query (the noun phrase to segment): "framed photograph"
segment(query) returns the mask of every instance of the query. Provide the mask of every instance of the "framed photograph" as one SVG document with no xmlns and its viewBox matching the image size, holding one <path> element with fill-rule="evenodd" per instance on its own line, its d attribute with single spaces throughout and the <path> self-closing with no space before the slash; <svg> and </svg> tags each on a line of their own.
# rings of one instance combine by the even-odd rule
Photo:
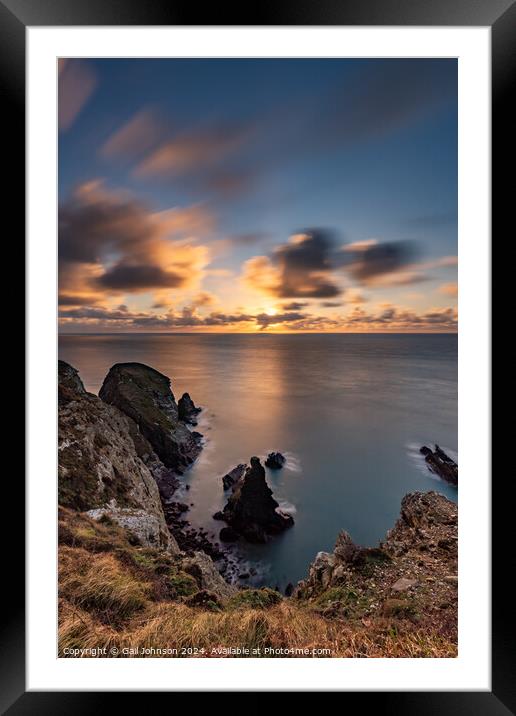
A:
<svg viewBox="0 0 516 716">
<path fill-rule="evenodd" d="M 258 15 L 245 23 L 223 11 L 195 25 L 192 10 L 167 3 L 73 3 L 1 0 L 2 72 L 9 143 L 18 150 L 12 168 L 12 198 L 27 221 L 27 480 L 14 485 L 9 504 L 26 504 L 26 594 L 21 537 L 13 538 L 9 617 L 2 635 L 2 713 L 91 713 L 109 691 L 343 691 L 348 698 L 387 699 L 392 713 L 515 713 L 508 599 L 500 597 L 509 519 L 491 491 L 491 220 L 507 211 L 510 187 L 502 181 L 513 124 L 508 103 L 514 65 L 515 9 L 512 2 L 326 3 Z M 18 154 L 26 146 L 26 172 Z"/>
</svg>

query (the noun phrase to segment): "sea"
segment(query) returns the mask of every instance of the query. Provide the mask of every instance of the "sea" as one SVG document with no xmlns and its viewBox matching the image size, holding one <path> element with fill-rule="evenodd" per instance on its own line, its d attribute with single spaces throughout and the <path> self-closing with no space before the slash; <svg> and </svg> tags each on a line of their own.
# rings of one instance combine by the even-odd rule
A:
<svg viewBox="0 0 516 716">
<path fill-rule="evenodd" d="M 256 455 L 263 461 L 270 451 L 280 451 L 287 459 L 282 470 L 266 470 L 266 478 L 281 509 L 293 514 L 295 526 L 264 545 L 238 544 L 231 547 L 249 586 L 270 586 L 282 590 L 306 576 L 310 564 L 319 551 L 331 551 L 340 530 L 347 530 L 358 545 L 375 546 L 395 523 L 403 496 L 409 492 L 435 490 L 457 502 L 457 489 L 430 473 L 419 451 L 420 446 L 438 444 L 457 461 L 457 334 L 266 334 L 116 334 L 60 335 L 58 356 L 78 369 L 87 390 L 97 394 L 109 369 L 114 363 L 136 361 L 153 367 L 170 377 L 176 400 L 186 391 L 202 409 L 197 430 L 204 435 L 204 450 L 184 478 L 177 499 L 193 505 L 185 516 L 193 526 L 205 528 L 217 538 L 223 523 L 212 520 L 212 515 L 223 508 L 227 498 L 220 478 L 232 468 Z"/>
</svg>

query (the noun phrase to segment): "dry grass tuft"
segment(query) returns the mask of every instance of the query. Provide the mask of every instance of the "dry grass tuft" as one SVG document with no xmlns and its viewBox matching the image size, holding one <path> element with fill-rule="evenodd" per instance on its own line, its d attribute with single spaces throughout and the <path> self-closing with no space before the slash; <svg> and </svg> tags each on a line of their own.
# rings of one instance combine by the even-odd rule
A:
<svg viewBox="0 0 516 716">
<path fill-rule="evenodd" d="M 147 609 L 136 614 L 117 631 L 93 620 L 82 612 L 62 611 L 60 638 L 61 653 L 66 646 L 117 647 L 120 656 L 145 655 L 145 650 L 158 648 L 168 651 L 167 656 L 219 657 L 221 649 L 247 648 L 252 656 L 272 657 L 286 655 L 269 650 L 309 650 L 309 654 L 302 652 L 287 654 L 293 656 L 365 658 L 455 657 L 457 653 L 456 645 L 430 632 L 408 630 L 402 633 L 387 620 L 381 620 L 367 627 L 327 620 L 297 605 L 284 602 L 268 610 L 258 609 L 218 612 L 210 612 L 193 609 L 178 603 L 149 604 Z"/>
<path fill-rule="evenodd" d="M 60 595 L 69 601 L 72 605 L 92 612 L 109 621 L 122 621 L 146 605 L 150 589 L 149 584 L 139 581 L 111 554 L 92 554 L 81 548 L 75 549 L 61 546 L 59 557 L 59 583 Z"/>
</svg>

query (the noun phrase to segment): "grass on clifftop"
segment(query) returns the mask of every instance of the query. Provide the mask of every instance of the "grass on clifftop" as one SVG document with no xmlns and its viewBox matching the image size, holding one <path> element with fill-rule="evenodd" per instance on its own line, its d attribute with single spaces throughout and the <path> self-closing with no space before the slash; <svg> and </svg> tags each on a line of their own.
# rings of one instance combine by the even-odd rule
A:
<svg viewBox="0 0 516 716">
<path fill-rule="evenodd" d="M 411 621 L 402 610 L 369 619 L 327 618 L 318 611 L 337 597 L 343 602 L 354 604 L 354 596 L 347 593 L 325 594 L 318 604 L 284 598 L 272 589 L 244 589 L 224 603 L 207 606 L 191 606 L 188 602 L 200 594 L 195 578 L 184 572 L 172 556 L 160 551 L 131 544 L 127 533 L 109 521 L 97 522 L 69 509 L 60 509 L 59 522 L 59 655 L 65 656 L 75 649 L 115 649 L 118 656 L 142 656 L 142 650 L 150 648 L 176 649 L 178 657 L 185 650 L 185 656 L 221 657 L 220 648 L 261 649 L 261 656 L 274 656 L 265 649 L 315 649 L 318 657 L 454 657 L 457 653 L 456 644 L 423 624 Z"/>
</svg>

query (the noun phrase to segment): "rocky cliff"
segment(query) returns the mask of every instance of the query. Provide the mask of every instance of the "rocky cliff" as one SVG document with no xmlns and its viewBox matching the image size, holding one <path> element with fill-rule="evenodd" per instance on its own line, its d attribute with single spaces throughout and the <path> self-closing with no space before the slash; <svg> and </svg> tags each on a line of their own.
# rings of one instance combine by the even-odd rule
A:
<svg viewBox="0 0 516 716">
<path fill-rule="evenodd" d="M 63 361 L 58 362 L 59 448 L 58 466 L 60 517 L 60 542 L 70 547 L 75 546 L 95 552 L 116 551 L 126 554 L 130 543 L 136 550 L 130 559 L 140 560 L 138 549 L 142 549 L 141 558 L 145 562 L 150 549 L 155 550 L 158 574 L 163 559 L 175 575 L 180 571 L 182 583 L 190 579 L 192 593 L 201 590 L 208 601 L 226 600 L 236 589 L 225 582 L 210 557 L 195 547 L 201 542 L 181 532 L 181 544 L 189 548 L 183 552 L 172 533 L 175 529 L 167 521 L 162 502 L 164 498 L 167 514 L 175 504 L 170 499 L 178 483 L 175 474 L 163 464 L 134 420 L 127 414 L 130 410 L 129 397 L 135 398 L 135 416 L 144 411 L 148 419 L 152 408 L 157 424 L 151 436 L 156 439 L 159 429 L 164 431 L 170 424 L 159 418 L 161 410 L 169 422 L 177 421 L 177 407 L 168 386 L 168 379 L 150 368 L 137 364 L 135 369 L 128 372 L 137 379 L 126 389 L 129 373 L 123 370 L 119 392 L 114 378 L 120 371 L 112 369 L 104 382 L 108 387 L 103 395 L 117 398 L 126 408 L 126 413 L 85 390 L 77 370 Z M 183 426 L 175 426 L 174 445 L 180 445 L 186 431 L 186 447 L 191 444 L 191 433 Z M 162 435 L 162 442 L 155 440 L 156 445 L 166 444 L 166 435 Z"/>
<path fill-rule="evenodd" d="M 121 525 L 130 529 L 144 544 L 179 551 L 166 525 L 157 485 L 152 473 L 145 461 L 151 465 L 157 461 L 151 447 L 140 433 L 135 423 L 115 407 L 106 404 L 96 396 L 86 392 L 76 370 L 65 362 L 59 360 L 58 371 L 58 489 L 60 505 L 83 511 L 90 510 L 92 515 L 99 517 L 108 514 Z"/>
<path fill-rule="evenodd" d="M 452 634 L 456 634 L 457 600 L 457 541 L 458 537 L 457 506 L 441 494 L 434 492 L 422 493 L 417 492 L 406 495 L 402 501 L 400 518 L 377 548 L 359 547 L 345 530 L 338 535 L 333 553 L 320 552 L 310 567 L 308 577 L 297 585 L 293 596 L 317 606 L 325 616 L 335 617 L 358 616 L 367 620 L 373 617 L 398 615 Z"/>
</svg>

